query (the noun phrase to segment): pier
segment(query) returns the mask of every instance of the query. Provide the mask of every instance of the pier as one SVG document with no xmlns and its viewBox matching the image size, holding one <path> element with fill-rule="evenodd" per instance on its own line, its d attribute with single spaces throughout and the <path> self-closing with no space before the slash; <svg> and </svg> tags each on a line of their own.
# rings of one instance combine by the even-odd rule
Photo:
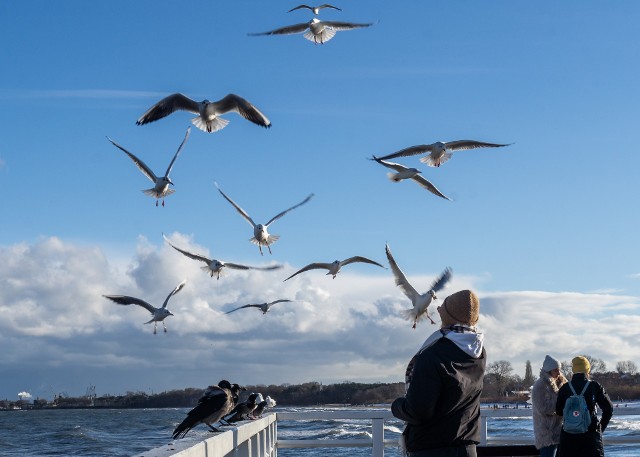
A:
<svg viewBox="0 0 640 457">
<path fill-rule="evenodd" d="M 361 410 L 288 412 L 271 413 L 253 421 L 245 421 L 234 427 L 228 427 L 223 431 L 203 441 L 174 440 L 170 444 L 149 450 L 135 457 L 276 457 L 278 449 L 297 448 L 333 448 L 370 447 L 372 457 L 384 457 L 385 447 L 398 446 L 397 439 L 385 439 L 384 422 L 389 421 L 397 421 L 388 410 L 365 409 Z M 278 439 L 278 421 L 333 420 L 337 419 L 360 420 L 371 421 L 371 438 L 343 439 Z M 531 417 L 532 413 L 531 409 L 481 409 L 481 440 L 480 447 L 485 448 L 479 455 L 538 455 L 529 453 L 525 454 L 509 453 L 490 453 L 486 450 L 495 447 L 496 452 L 501 447 L 525 446 L 530 449 L 533 444 L 533 437 L 503 436 L 491 434 L 490 421 L 494 419 L 520 417 Z M 640 444 L 640 435 L 612 436 L 604 433 L 604 444 Z M 629 415 L 640 415 L 640 406 L 615 408 L 614 417 Z"/>
</svg>

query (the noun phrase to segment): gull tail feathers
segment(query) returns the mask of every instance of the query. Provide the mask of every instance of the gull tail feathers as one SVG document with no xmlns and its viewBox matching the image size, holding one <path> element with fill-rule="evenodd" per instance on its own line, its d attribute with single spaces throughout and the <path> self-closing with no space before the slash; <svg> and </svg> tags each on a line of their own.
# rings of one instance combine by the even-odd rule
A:
<svg viewBox="0 0 640 457">
<path fill-rule="evenodd" d="M 156 198 L 161 198 L 172 194 L 175 193 L 175 189 L 168 188 L 163 192 L 158 192 L 153 188 L 150 189 L 142 190 L 143 193 L 151 197 Z"/>
<path fill-rule="evenodd" d="M 336 31 L 332 29 L 327 29 L 325 28 L 322 32 L 316 35 L 310 30 L 304 33 L 304 38 L 317 44 L 322 44 L 332 39 L 336 35 Z"/>
<path fill-rule="evenodd" d="M 224 128 L 228 125 L 229 121 L 225 119 L 219 117 L 215 117 L 211 120 L 205 121 L 199 115 L 191 120 L 192 124 L 201 130 L 211 133 L 218 131 Z"/>
<path fill-rule="evenodd" d="M 410 308 L 412 309 L 405 309 L 401 311 L 401 315 L 407 320 L 412 321 L 418 321 L 422 320 L 427 317 L 426 316 L 426 312 L 419 315 L 415 315 L 417 314 L 415 308 Z"/>
<path fill-rule="evenodd" d="M 258 238 L 255 237 L 250 238 L 250 242 L 256 245 L 270 245 L 276 242 L 280 237 L 279 235 L 272 235 L 270 234 L 267 239 L 263 242 L 256 239 Z"/>
<path fill-rule="evenodd" d="M 431 167 L 437 167 L 451 159 L 453 153 L 445 152 L 441 157 L 436 159 L 430 155 L 427 156 L 420 159 L 421 162 L 426 164 Z"/>
<path fill-rule="evenodd" d="M 401 180 L 402 179 L 398 178 L 398 174 L 393 172 L 390 172 L 386 174 L 389 179 L 390 180 L 394 182 L 400 182 Z"/>
</svg>

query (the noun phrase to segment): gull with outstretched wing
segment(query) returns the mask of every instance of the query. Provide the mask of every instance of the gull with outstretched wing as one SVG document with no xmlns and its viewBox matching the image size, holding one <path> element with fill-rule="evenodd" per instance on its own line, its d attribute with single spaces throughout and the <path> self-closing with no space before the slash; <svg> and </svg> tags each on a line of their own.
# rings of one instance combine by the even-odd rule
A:
<svg viewBox="0 0 640 457">
<path fill-rule="evenodd" d="M 218 131 L 226 127 L 229 121 L 219 116 L 229 112 L 235 112 L 257 125 L 267 128 L 271 126 L 269 119 L 256 107 L 245 99 L 235 94 L 229 94 L 217 101 L 212 102 L 206 99 L 198 102 L 180 93 L 174 93 L 159 101 L 148 110 L 136 121 L 137 125 L 142 125 L 159 120 L 177 111 L 187 111 L 198 115 L 190 121 L 199 129 L 210 133 Z"/>
<path fill-rule="evenodd" d="M 258 270 L 269 271 L 279 269 L 283 267 L 282 265 L 275 265 L 264 267 L 248 266 L 230 262 L 225 262 L 218 259 L 212 259 L 202 255 L 193 253 L 177 247 L 170 242 L 167 237 L 163 234 L 165 240 L 173 249 L 192 259 L 204 262 L 206 265 L 201 268 L 209 273 L 212 278 L 215 274 L 218 280 L 223 273 L 223 269 L 227 268 L 239 270 Z"/>
<path fill-rule="evenodd" d="M 120 305 L 129 305 L 134 304 L 142 307 L 148 310 L 152 315 L 152 319 L 144 324 L 154 323 L 154 329 L 153 333 L 156 334 L 157 323 L 162 322 L 165 334 L 167 330 L 164 320 L 166 317 L 174 315 L 167 309 L 167 305 L 170 298 L 181 290 L 187 282 L 183 281 L 171 291 L 160 308 L 155 307 L 143 300 L 135 297 L 122 295 L 102 295 L 106 298 L 111 300 Z"/>
<path fill-rule="evenodd" d="M 419 145 L 406 148 L 379 158 L 381 160 L 385 160 L 400 157 L 410 156 L 428 153 L 428 155 L 419 160 L 431 167 L 438 167 L 449 160 L 453 156 L 451 151 L 470 150 L 470 149 L 504 147 L 513 144 L 501 144 L 489 143 L 472 140 L 455 140 L 457 141 L 443 142 L 440 141 L 430 144 Z"/>
<path fill-rule="evenodd" d="M 249 304 L 238 307 L 225 313 L 225 314 L 229 314 L 240 309 L 251 308 L 251 307 L 260 309 L 264 315 L 269 311 L 272 306 L 278 303 L 290 302 L 294 302 L 294 300 L 284 299 L 280 299 L 271 302 L 258 304 Z"/>
<path fill-rule="evenodd" d="M 254 244 L 258 245 L 261 255 L 263 254 L 262 250 L 262 246 L 266 246 L 271 254 L 270 245 L 276 242 L 280 238 L 279 235 L 269 234 L 268 231 L 268 226 L 292 210 L 308 202 L 314 195 L 313 193 L 308 196 L 301 202 L 281 212 L 272 218 L 265 224 L 256 224 L 248 214 L 221 190 L 217 183 L 214 183 L 220 193 L 254 229 L 254 236 L 249 240 Z"/>
<path fill-rule="evenodd" d="M 156 199 L 156 206 L 158 206 L 158 200 L 162 197 L 162 206 L 165 206 L 164 199 L 165 197 L 175 192 L 176 191 L 168 186 L 173 184 L 169 176 L 174 163 L 181 151 L 190 134 L 190 127 L 189 127 L 182 142 L 172 159 L 163 177 L 156 176 L 150 168 L 141 160 L 136 156 L 118 144 L 108 137 L 107 138 L 112 144 L 127 154 L 131 158 L 134 163 L 146 177 L 154 183 L 154 188 L 143 190 L 142 192 Z"/>
<path fill-rule="evenodd" d="M 321 9 L 330 8 L 330 9 L 334 9 L 339 11 L 343 11 L 341 9 L 330 4 L 324 4 L 317 6 L 310 6 L 305 4 L 301 4 L 289 10 L 288 12 L 290 12 L 301 9 L 307 9 L 311 10 L 314 14 L 314 15 L 318 15 Z"/>
<path fill-rule="evenodd" d="M 304 38 L 317 44 L 323 44 L 333 38 L 337 31 L 343 31 L 369 27 L 375 23 L 356 23 L 336 21 L 322 21 L 314 17 L 311 21 L 282 27 L 271 31 L 256 33 L 250 33 L 249 36 L 274 35 L 286 35 L 304 33 Z"/>
<path fill-rule="evenodd" d="M 389 172 L 387 175 L 390 180 L 394 182 L 399 182 L 406 179 L 411 179 L 422 187 L 428 190 L 433 194 L 448 200 L 452 200 L 435 187 L 432 183 L 420 175 L 421 171 L 415 168 L 406 167 L 400 164 L 383 160 L 373 156 L 372 160 L 373 160 L 386 167 L 395 170 L 397 173 Z"/>
<path fill-rule="evenodd" d="M 329 271 L 325 275 L 332 275 L 334 279 L 342 267 L 355 262 L 359 262 L 371 264 L 384 268 L 384 266 L 368 258 L 360 256 L 354 256 L 342 261 L 336 260 L 330 263 L 312 263 L 302 268 L 284 280 L 283 282 L 303 272 L 315 269 L 325 269 Z"/>
<path fill-rule="evenodd" d="M 452 271 L 449 267 L 445 269 L 438 279 L 435 280 L 428 291 L 421 295 L 409 282 L 402 271 L 398 266 L 391 253 L 388 243 L 385 248 L 386 253 L 390 266 L 395 278 L 395 283 L 407 297 L 411 300 L 413 307 L 403 311 L 404 317 L 413 321 L 412 329 L 415 329 L 418 321 L 425 317 L 429 318 L 432 324 L 436 324 L 429 315 L 427 310 L 432 301 L 437 298 L 435 294 L 443 288 L 451 278 Z"/>
</svg>

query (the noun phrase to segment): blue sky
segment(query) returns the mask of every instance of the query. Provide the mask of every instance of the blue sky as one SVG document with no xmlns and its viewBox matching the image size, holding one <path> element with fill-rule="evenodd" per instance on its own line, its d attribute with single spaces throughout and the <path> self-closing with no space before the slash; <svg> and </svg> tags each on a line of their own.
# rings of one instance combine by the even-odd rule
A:
<svg viewBox="0 0 640 457">
<path fill-rule="evenodd" d="M 359 264 L 346 267 L 334 280 L 315 270 L 283 283 L 283 279 L 306 264 L 363 255 L 386 265 L 383 246 L 388 242 L 400 267 L 421 292 L 447 265 L 455 276 L 440 298 L 461 288 L 474 288 L 480 295 L 490 361 L 507 359 L 521 375 L 527 359 L 537 368 L 548 352 L 566 361 L 580 352 L 604 359 L 612 370 L 618 360 L 640 360 L 630 341 L 640 336 L 639 218 L 637 208 L 639 156 L 636 152 L 638 75 L 637 2 L 452 2 L 333 2 L 344 11 L 322 10 L 322 19 L 377 23 L 366 29 L 341 32 L 324 45 L 314 45 L 300 36 L 247 36 L 311 19 L 311 11 L 286 12 L 299 3 L 273 2 L 133 2 L 33 1 L 0 3 L 0 122 L 0 210 L 0 313 L 0 364 L 16 376 L 0 385 L 0 398 L 12 398 L 24 390 L 47 398 L 62 391 L 77 394 L 96 384 L 98 394 L 203 386 L 225 377 L 244 383 L 383 381 L 400 381 L 407 361 L 434 327 L 423 322 L 415 332 L 399 313 L 409 303 L 394 285 L 390 271 Z M 176 192 L 159 208 L 142 191 L 151 185 L 126 156 L 107 141 L 106 135 L 141 158 L 158 174 L 166 169 L 193 115 L 180 111 L 147 126 L 134 123 L 155 102 L 176 91 L 198 100 L 216 100 L 232 92 L 249 100 L 269 117 L 273 128 L 262 129 L 231 113 L 226 129 L 210 135 L 194 128 L 171 174 Z M 505 148 L 461 151 L 439 169 L 426 167 L 417 156 L 395 160 L 417 168 L 453 201 L 439 199 L 411 182 L 391 183 L 384 168 L 366 158 L 419 144 L 460 139 L 514 144 Z M 259 223 L 315 193 L 313 200 L 274 223 L 271 231 L 282 237 L 264 257 L 249 241 L 251 228 L 216 191 L 214 181 Z M 229 272 L 217 282 L 163 242 L 163 231 L 177 246 L 228 261 L 253 265 L 284 264 L 279 272 Z M 168 334 L 152 335 L 145 309 L 117 307 L 102 294 L 134 295 L 158 305 L 183 278 L 188 286 L 169 303 Z M 224 312 L 242 304 L 294 298 L 303 303 L 278 305 L 266 316 L 248 309 L 225 317 Z"/>
</svg>

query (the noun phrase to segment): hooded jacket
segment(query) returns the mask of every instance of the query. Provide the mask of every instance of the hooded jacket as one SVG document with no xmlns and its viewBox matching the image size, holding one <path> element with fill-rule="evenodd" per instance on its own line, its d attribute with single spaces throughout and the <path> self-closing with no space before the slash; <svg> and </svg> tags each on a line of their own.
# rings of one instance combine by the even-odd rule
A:
<svg viewBox="0 0 640 457">
<path fill-rule="evenodd" d="M 407 391 L 405 397 L 397 398 L 393 403 L 391 409 L 394 416 L 407 422 L 403 435 L 405 447 L 410 452 L 461 445 L 478 444 L 480 440 L 480 399 L 486 362 L 486 355 L 483 345 L 483 335 L 476 333 L 467 327 L 457 330 L 441 329 L 429 337 L 421 349 L 410 362 L 407 371 Z"/>
<path fill-rule="evenodd" d="M 559 444 L 562 425 L 562 416 L 556 415 L 556 405 L 559 388 L 568 381 L 561 373 L 556 380 L 547 372 L 541 369 L 540 376 L 535 382 L 531 392 L 531 396 L 533 415 L 534 441 L 537 449 Z"/>
</svg>

